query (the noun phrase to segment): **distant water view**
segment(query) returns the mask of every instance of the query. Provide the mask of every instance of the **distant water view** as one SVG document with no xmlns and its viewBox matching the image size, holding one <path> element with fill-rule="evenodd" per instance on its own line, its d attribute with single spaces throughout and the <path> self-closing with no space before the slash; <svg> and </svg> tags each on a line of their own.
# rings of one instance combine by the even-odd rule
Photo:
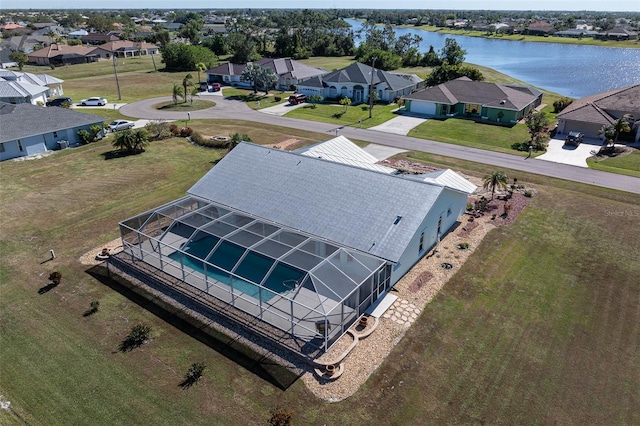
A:
<svg viewBox="0 0 640 426">
<path fill-rule="evenodd" d="M 467 51 L 465 62 L 492 68 L 533 86 L 573 98 L 577 98 L 629 86 L 640 83 L 640 49 L 624 48 L 615 48 L 569 44 L 526 42 L 480 38 L 432 32 L 416 29 L 395 27 L 397 37 L 410 33 L 421 36 L 423 40 L 419 48 L 422 53 L 428 51 L 431 44 L 437 52 L 443 47 L 446 38 L 454 38 L 463 49 Z M 347 19 L 355 31 L 362 27 L 359 21 Z M 361 41 L 356 36 L 356 45 Z"/>
</svg>

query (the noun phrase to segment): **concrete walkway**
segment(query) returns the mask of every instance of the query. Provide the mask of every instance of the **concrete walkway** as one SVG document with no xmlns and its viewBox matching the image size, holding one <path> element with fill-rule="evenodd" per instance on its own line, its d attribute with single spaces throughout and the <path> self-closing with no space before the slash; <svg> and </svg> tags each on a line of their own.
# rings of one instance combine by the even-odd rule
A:
<svg viewBox="0 0 640 426">
<path fill-rule="evenodd" d="M 386 133 L 370 129 L 360 129 L 352 127 L 339 128 L 339 132 L 351 139 L 357 139 L 404 150 L 417 150 L 489 165 L 487 172 L 494 168 L 519 170 L 577 182 L 640 194 L 640 178 L 541 160 L 534 159 L 526 160 L 523 156 L 496 152 L 399 135 L 391 137 Z M 242 102 L 219 97 L 216 101 L 216 107 L 191 112 L 191 119 L 226 119 L 245 120 L 327 134 L 327 140 L 336 133 L 336 128 L 333 124 L 296 119 L 254 111 Z M 179 113 L 155 110 L 151 107 L 160 102 L 171 100 L 171 97 L 162 97 L 135 102 L 121 107 L 120 112 L 126 116 L 151 119 L 181 120 L 183 113 Z"/>
<path fill-rule="evenodd" d="M 411 129 L 412 129 L 428 120 L 424 118 L 415 117 L 411 116 L 398 116 L 381 124 L 377 126 L 372 127 L 369 129 L 373 130 L 400 135 L 407 135 Z"/>
<path fill-rule="evenodd" d="M 274 115 L 282 116 L 289 112 L 293 110 L 304 106 L 306 104 L 302 103 L 295 105 L 293 105 L 288 102 L 286 102 L 273 106 L 257 110 L 262 113 Z"/>
<path fill-rule="evenodd" d="M 372 143 L 371 143 L 362 149 L 367 152 L 373 156 L 379 161 L 381 161 L 391 157 L 400 153 L 406 152 L 406 150 L 391 147 Z"/>
</svg>

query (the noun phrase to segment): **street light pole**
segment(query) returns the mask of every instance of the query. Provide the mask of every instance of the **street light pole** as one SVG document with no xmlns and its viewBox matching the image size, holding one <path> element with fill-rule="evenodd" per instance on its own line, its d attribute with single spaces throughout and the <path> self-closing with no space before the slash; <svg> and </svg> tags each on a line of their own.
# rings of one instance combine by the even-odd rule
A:
<svg viewBox="0 0 640 426">
<path fill-rule="evenodd" d="M 372 61 L 372 67 L 370 83 L 369 100 L 369 118 L 372 118 L 373 100 L 373 81 L 375 70 L 375 62 L 377 58 L 373 56 Z"/>
<path fill-rule="evenodd" d="M 117 66 L 116 68 L 117 62 L 117 57 L 114 52 L 112 57 L 113 59 L 113 65 L 116 83 L 117 87 L 118 95 L 118 100 L 121 100 L 121 95 L 118 77 L 117 72 Z"/>
</svg>

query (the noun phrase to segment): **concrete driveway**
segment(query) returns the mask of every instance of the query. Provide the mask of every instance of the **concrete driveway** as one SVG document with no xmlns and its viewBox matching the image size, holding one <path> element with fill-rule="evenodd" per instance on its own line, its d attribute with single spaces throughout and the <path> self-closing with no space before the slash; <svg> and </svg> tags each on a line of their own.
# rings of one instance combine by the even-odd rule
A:
<svg viewBox="0 0 640 426">
<path fill-rule="evenodd" d="M 381 161 L 403 152 L 407 152 L 406 150 L 378 144 L 371 143 L 362 149 L 367 152 L 373 156 L 379 161 Z"/>
<path fill-rule="evenodd" d="M 591 139 L 585 138 L 579 146 L 575 146 L 565 145 L 564 139 L 558 139 L 554 138 L 549 141 L 546 154 L 536 157 L 536 159 L 587 168 L 588 166 L 586 160 L 597 153 L 602 145 L 602 141 L 595 139 Z"/>
<path fill-rule="evenodd" d="M 408 116 L 398 116 L 379 125 L 369 128 L 372 130 L 400 135 L 407 135 L 411 129 L 423 123 L 428 119 L 424 118 Z"/>
<path fill-rule="evenodd" d="M 262 113 L 281 116 L 286 114 L 288 112 L 297 108 L 303 107 L 306 103 L 300 103 L 296 105 L 293 105 L 288 102 L 286 102 L 270 107 L 257 110 Z"/>
</svg>

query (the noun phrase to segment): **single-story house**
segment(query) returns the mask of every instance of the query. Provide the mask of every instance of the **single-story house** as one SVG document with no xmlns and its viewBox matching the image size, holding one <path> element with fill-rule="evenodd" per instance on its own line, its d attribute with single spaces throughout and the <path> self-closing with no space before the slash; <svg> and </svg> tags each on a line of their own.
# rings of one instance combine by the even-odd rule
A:
<svg viewBox="0 0 640 426">
<path fill-rule="evenodd" d="M 39 103 L 43 106 L 47 100 L 48 87 L 37 85 L 24 81 L 11 81 L 0 78 L 0 102 L 4 102 L 14 104 L 20 104 L 24 103 L 36 105 Z M 5 128 L 1 130 L 4 132 Z"/>
<path fill-rule="evenodd" d="M 107 118 L 58 107 L 50 108 L 45 108 L 26 103 L 20 104 L 12 104 L 0 102 L 0 149 L 0 161 L 39 153 L 79 144 L 78 131 L 84 129 L 89 130 L 94 125 L 102 125 Z"/>
<path fill-rule="evenodd" d="M 279 79 L 274 88 L 281 90 L 291 90 L 291 86 L 296 86 L 303 82 L 308 80 L 313 77 L 328 73 L 328 71 L 306 65 L 298 61 L 287 58 L 278 58 L 276 59 L 264 58 L 257 61 L 248 63 L 272 69 Z M 248 88 L 252 87 L 251 82 L 241 80 L 242 73 L 248 64 L 241 64 L 225 63 L 206 71 L 207 79 L 208 82 L 216 82 Z"/>
<path fill-rule="evenodd" d="M 62 83 L 64 83 L 64 80 L 45 74 L 36 74 L 2 69 L 0 72 L 0 79 L 7 81 L 13 81 L 21 83 L 27 83 L 38 86 L 41 86 L 47 89 L 46 95 L 47 97 L 60 96 L 64 94 Z"/>
<path fill-rule="evenodd" d="M 117 266 L 145 265 L 135 274 L 152 280 L 162 279 L 174 291 L 194 294 L 225 316 L 237 316 L 249 330 L 262 335 L 285 336 L 277 342 L 294 341 L 287 348 L 298 353 L 327 350 L 363 314 L 421 259 L 458 220 L 465 210 L 468 196 L 476 187 L 468 182 L 462 189 L 450 176 L 418 177 L 360 167 L 358 163 L 368 164 L 366 157 L 356 153 L 352 163 L 341 160 L 360 149 L 354 145 L 341 154 L 328 159 L 321 153 L 334 152 L 337 146 L 351 142 L 344 140 L 300 152 L 289 152 L 248 143 L 240 143 L 190 189 L 185 197 L 120 222 L 124 252 L 111 260 Z M 246 164 L 251 164 L 251 173 L 245 172 Z"/>
<path fill-rule="evenodd" d="M 11 50 L 2 48 L 1 50 L 0 48 L 0 68 L 5 69 L 14 67 L 18 67 L 18 63 L 11 59 L 10 56 L 12 52 Z"/>
<path fill-rule="evenodd" d="M 578 131 L 583 133 L 586 138 L 603 138 L 598 131 L 604 126 L 609 125 L 621 118 L 628 117 L 633 124 L 632 130 L 635 134 L 634 140 L 639 143 L 640 139 L 640 97 L 640 84 L 581 98 L 574 101 L 556 116 L 558 123 L 557 134 L 567 134 L 573 131 Z"/>
<path fill-rule="evenodd" d="M 100 59 L 95 52 L 96 46 L 71 46 L 54 43 L 49 46 L 39 50 L 29 53 L 28 58 L 29 62 L 38 65 L 48 65 L 52 64 L 57 66 L 62 65 L 67 65 L 92 62 L 96 62 Z"/>
<path fill-rule="evenodd" d="M 554 32 L 554 36 L 562 37 L 577 38 L 583 38 L 585 37 L 590 38 L 594 38 L 598 33 L 598 31 L 583 29 L 574 28 L 576 29 L 571 29 L 560 31 Z"/>
<path fill-rule="evenodd" d="M 638 32 L 633 30 L 621 28 L 615 28 L 599 33 L 595 36 L 596 39 L 605 40 L 634 40 L 638 38 Z"/>
<path fill-rule="evenodd" d="M 542 92 L 531 87 L 474 81 L 466 77 L 461 77 L 417 92 L 404 97 L 405 103 L 405 112 L 415 114 L 439 117 L 449 117 L 458 116 L 502 123 L 516 123 L 542 103 Z"/>
<path fill-rule="evenodd" d="M 114 55 L 123 58 L 148 55 L 149 54 L 156 54 L 159 52 L 159 48 L 153 44 L 145 42 L 135 42 L 128 40 L 120 40 L 116 41 L 112 41 L 96 47 L 93 53 L 97 55 L 101 59 L 111 59 Z"/>
<path fill-rule="evenodd" d="M 84 44 L 97 45 L 103 44 L 109 42 L 120 40 L 119 36 L 122 32 L 111 31 L 106 33 L 98 32 L 91 32 L 86 35 L 81 37 L 80 39 Z"/>
<path fill-rule="evenodd" d="M 39 36 L 31 34 L 32 35 L 23 35 L 10 37 L 5 39 L 0 42 L 0 46 L 7 48 L 12 51 L 20 51 L 24 53 L 29 53 L 34 51 L 34 48 L 40 48 L 48 46 L 54 41 L 50 36 Z"/>
<path fill-rule="evenodd" d="M 75 39 L 80 39 L 84 36 L 86 36 L 90 33 L 89 32 L 83 29 L 79 29 L 71 32 L 68 35 L 68 39 L 74 40 Z"/>
<path fill-rule="evenodd" d="M 379 100 L 387 102 L 394 102 L 397 98 L 409 94 L 417 88 L 418 84 L 414 78 L 406 78 L 401 75 L 374 68 L 365 64 L 356 62 L 342 69 L 312 78 L 298 85 L 297 92 L 310 96 L 317 95 L 327 98 L 347 97 L 357 104 L 369 101 L 369 95 L 371 90 L 375 91 Z"/>
</svg>

